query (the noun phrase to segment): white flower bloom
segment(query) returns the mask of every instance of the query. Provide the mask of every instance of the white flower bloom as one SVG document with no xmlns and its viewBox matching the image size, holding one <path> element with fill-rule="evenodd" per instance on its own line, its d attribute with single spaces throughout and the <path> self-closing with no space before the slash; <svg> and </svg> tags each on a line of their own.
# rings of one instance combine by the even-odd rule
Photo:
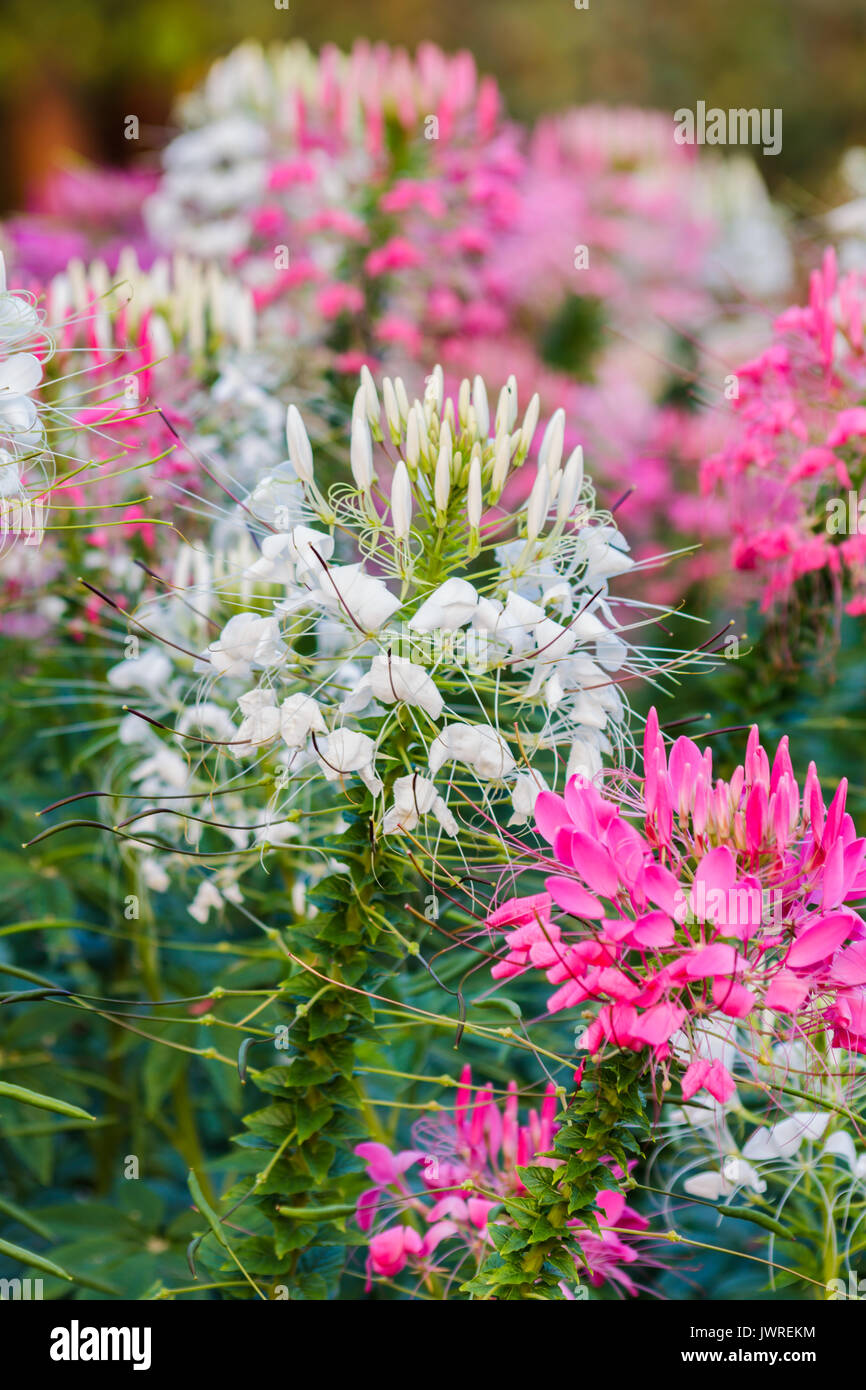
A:
<svg viewBox="0 0 866 1390">
<path fill-rule="evenodd" d="M 423 603 L 409 622 L 410 629 L 424 634 L 438 630 L 454 631 L 470 621 L 478 606 L 478 594 L 473 585 L 464 579 L 452 578 L 440 585 Z"/>
<path fill-rule="evenodd" d="M 158 796 L 161 788 L 168 787 L 174 790 L 185 790 L 189 780 L 189 769 L 185 760 L 179 753 L 161 745 L 154 754 L 143 761 L 132 770 L 130 777 L 133 782 L 142 783 L 142 791 L 146 794 L 145 783 L 152 793 Z"/>
<path fill-rule="evenodd" d="M 27 352 L 19 352 L 0 362 L 0 433 L 20 439 L 24 442 L 33 442 L 39 437 L 37 408 L 29 394 L 38 387 L 42 379 L 42 365 L 34 354 Z"/>
<path fill-rule="evenodd" d="M 446 762 L 458 761 L 469 767 L 481 778 L 488 781 L 501 780 L 514 770 L 516 764 L 506 744 L 498 732 L 489 725 L 471 725 L 463 723 L 456 723 L 447 726 L 431 743 L 429 754 L 429 767 L 433 777 Z"/>
<path fill-rule="evenodd" d="M 721 1197 L 731 1196 L 733 1190 L 721 1172 L 709 1170 L 694 1175 L 686 1179 L 683 1185 L 686 1192 L 690 1195 L 703 1200 L 716 1201 Z"/>
<path fill-rule="evenodd" d="M 319 573 L 322 567 L 319 558 L 326 562 L 330 560 L 334 547 L 333 536 L 299 525 L 286 532 L 266 535 L 261 542 L 261 555 L 244 572 L 246 576 L 262 581 L 280 583 L 288 586 L 301 581 L 308 572 Z"/>
<path fill-rule="evenodd" d="M 280 732 L 281 718 L 280 712 L 276 707 L 274 690 L 257 688 L 239 697 L 238 704 L 244 717 L 237 732 L 236 741 L 237 745 L 256 745 L 269 742 Z M 244 748 L 239 746 L 233 750 L 239 755 L 245 755 L 255 750 L 251 747 Z"/>
<path fill-rule="evenodd" d="M 821 1150 L 824 1155 L 832 1155 L 842 1158 L 853 1172 L 857 1166 L 857 1155 L 854 1143 L 850 1134 L 840 1129 L 831 1134 Z"/>
<path fill-rule="evenodd" d="M 625 538 L 615 527 L 583 527 L 578 533 L 586 548 L 587 554 L 587 568 L 584 575 L 584 583 L 590 590 L 594 591 L 611 578 L 626 573 L 633 568 L 635 561 L 627 554 L 628 544 Z"/>
<path fill-rule="evenodd" d="M 316 744 L 316 754 L 324 775 L 330 781 L 338 781 L 344 774 L 357 773 L 375 798 L 384 788 L 374 769 L 375 745 L 372 739 L 360 732 L 341 727 Z"/>
<path fill-rule="evenodd" d="M 285 646 L 280 637 L 279 624 L 276 617 L 262 617 L 253 613 L 246 612 L 234 615 L 223 629 L 218 640 L 208 646 L 206 654 L 216 674 L 242 677 L 249 674 L 253 665 L 266 668 L 281 663 L 285 656 Z"/>
<path fill-rule="evenodd" d="M 169 877 L 162 865 L 153 857 L 145 854 L 141 859 L 139 865 L 143 882 L 151 891 L 159 893 L 167 891 L 170 885 Z"/>
<path fill-rule="evenodd" d="M 165 652 L 156 647 L 150 647 L 137 658 L 126 659 L 111 668 L 107 674 L 108 682 L 114 690 L 125 691 L 135 687 L 155 692 L 163 691 L 172 673 L 172 664 Z"/>
<path fill-rule="evenodd" d="M 610 752 L 608 740 L 601 738 L 593 738 L 588 729 L 585 733 L 573 740 L 566 769 L 566 781 L 577 774 L 591 782 L 600 771 L 602 766 L 602 752 Z"/>
<path fill-rule="evenodd" d="M 455 836 L 458 832 L 458 825 L 432 781 L 417 774 L 412 774 L 396 779 L 393 789 L 394 802 L 385 815 L 382 825 L 383 835 L 415 830 L 419 819 L 432 811 L 439 823 L 448 835 Z"/>
<path fill-rule="evenodd" d="M 541 791 L 548 789 L 546 781 L 538 772 L 518 773 L 512 793 L 512 803 L 513 813 L 508 823 L 509 826 L 521 826 L 530 821 L 533 815 L 536 800 Z"/>
<path fill-rule="evenodd" d="M 289 748 L 299 748 L 303 746 L 311 732 L 322 733 L 326 732 L 326 725 L 320 708 L 315 699 L 302 693 L 296 693 L 283 701 L 280 707 L 280 734 Z"/>
<path fill-rule="evenodd" d="M 383 704 L 404 703 L 421 707 L 432 719 L 437 720 L 441 717 L 444 705 L 443 698 L 425 668 L 402 657 L 379 654 L 373 658 L 368 679 L 372 695 Z"/>
<path fill-rule="evenodd" d="M 201 736 L 208 736 L 215 741 L 225 743 L 234 741 L 237 737 L 237 730 L 227 710 L 210 701 L 202 701 L 183 712 L 177 721 L 177 729 L 179 733 L 186 733 L 196 729 Z"/>
<path fill-rule="evenodd" d="M 377 632 L 401 606 L 400 599 L 391 593 L 384 581 L 367 574 L 360 563 L 341 566 L 319 567 L 318 582 L 318 594 L 327 608 L 345 619 L 348 613 L 362 631 L 369 634 Z"/>
<path fill-rule="evenodd" d="M 789 1117 L 768 1128 L 757 1128 L 746 1143 L 742 1151 L 745 1158 L 766 1160 L 791 1157 L 797 1153 L 806 1140 L 817 1140 L 821 1138 L 829 1122 L 830 1116 L 825 1112 L 796 1112 Z"/>
<path fill-rule="evenodd" d="M 202 925 L 207 923 L 211 909 L 220 909 L 224 902 L 222 895 L 212 881 L 205 879 L 200 883 L 193 900 L 187 909 L 190 915 Z"/>
</svg>

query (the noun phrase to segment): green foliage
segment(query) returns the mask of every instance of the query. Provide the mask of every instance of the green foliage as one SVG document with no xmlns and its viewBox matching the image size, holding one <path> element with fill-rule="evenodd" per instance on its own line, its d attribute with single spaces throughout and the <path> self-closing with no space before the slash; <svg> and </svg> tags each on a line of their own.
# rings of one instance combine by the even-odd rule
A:
<svg viewBox="0 0 866 1390">
<path fill-rule="evenodd" d="M 509 1220 L 491 1226 L 495 1248 L 475 1278 L 463 1286 L 473 1297 L 505 1299 L 557 1298 L 562 1279 L 573 1284 L 583 1271 L 590 1273 L 580 1249 L 580 1230 L 598 1231 L 594 1209 L 599 1190 L 629 1185 L 628 1168 L 640 1154 L 640 1142 L 650 1128 L 641 1083 L 645 1062 L 632 1054 L 615 1054 L 588 1073 L 558 1119 L 560 1124 L 550 1156 L 561 1161 L 553 1167 L 534 1165 L 518 1170 L 528 1195 L 506 1199 L 503 1205 Z"/>
</svg>

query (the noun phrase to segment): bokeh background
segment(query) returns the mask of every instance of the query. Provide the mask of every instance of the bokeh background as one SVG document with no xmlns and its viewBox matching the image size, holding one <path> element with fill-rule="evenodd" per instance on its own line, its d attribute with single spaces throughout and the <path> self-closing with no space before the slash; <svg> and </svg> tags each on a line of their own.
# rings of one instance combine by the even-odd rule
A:
<svg viewBox="0 0 866 1390">
<path fill-rule="evenodd" d="M 847 146 L 866 142 L 866 90 L 863 79 L 866 9 L 863 0 L 738 0 L 690 6 L 679 0 L 589 0 L 589 8 L 577 11 L 572 0 L 449 0 L 287 0 L 287 10 L 268 0 L 76 0 L 2 0 L 0 24 L 0 209 L 21 207 L 47 172 L 74 152 L 101 161 L 127 163 L 163 141 L 174 92 L 195 82 L 213 58 L 244 38 L 302 38 L 315 46 L 328 41 L 347 46 L 358 35 L 410 45 L 429 38 L 447 49 L 470 48 L 481 67 L 498 77 L 513 115 L 525 118 L 577 102 L 627 103 L 673 110 L 701 99 L 712 105 L 783 108 L 784 146 L 778 158 L 761 161 L 772 191 L 805 214 L 818 213 L 832 203 L 836 159 Z M 143 136 L 137 145 L 124 140 L 123 119 L 138 114 Z"/>
</svg>

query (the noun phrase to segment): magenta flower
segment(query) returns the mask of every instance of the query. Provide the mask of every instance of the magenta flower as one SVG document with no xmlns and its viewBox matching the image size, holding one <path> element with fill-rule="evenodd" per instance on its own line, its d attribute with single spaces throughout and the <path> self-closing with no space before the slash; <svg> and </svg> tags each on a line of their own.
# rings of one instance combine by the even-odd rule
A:
<svg viewBox="0 0 866 1390">
<path fill-rule="evenodd" d="M 827 1034 L 835 1047 L 866 1053 L 866 925 L 850 904 L 866 891 L 866 839 L 859 838 L 845 807 L 847 784 L 844 779 L 827 808 L 813 764 L 799 788 L 783 737 L 771 766 L 753 727 L 744 760 L 729 781 L 713 778 L 711 750 L 679 737 L 668 754 L 653 710 L 646 725 L 643 780 L 614 797 L 578 776 L 569 780 L 563 796 L 544 790 L 535 803 L 536 826 L 552 851 L 541 859 L 547 892 L 502 903 L 488 916 L 488 928 L 505 934 L 506 953 L 491 970 L 498 980 L 541 969 L 555 989 L 547 1000 L 550 1013 L 590 1005 L 593 1015 L 579 1042 L 592 1055 L 610 1047 L 649 1052 L 657 1062 L 679 1068 L 690 1058 L 681 1078 L 685 1099 L 703 1088 L 721 1102 L 731 1097 L 735 1083 L 723 1058 L 709 1046 L 708 1025 L 730 1039 L 739 1027 L 760 1036 L 766 1014 L 779 1015 L 775 1028 L 802 1036 Z"/>
<path fill-rule="evenodd" d="M 706 495 L 715 492 L 725 504 L 733 527 L 732 560 L 738 569 L 755 574 L 761 580 L 763 609 L 794 603 L 799 581 L 816 574 L 825 579 L 835 603 L 856 616 L 866 611 L 866 565 L 858 492 L 866 475 L 866 408 L 861 404 L 866 383 L 864 327 L 866 320 L 866 279 L 861 272 L 838 277 L 834 251 L 827 250 L 821 269 L 811 273 L 808 305 L 789 308 L 775 322 L 772 341 L 765 351 L 736 370 L 739 395 L 733 401 L 734 431 L 721 449 L 707 457 L 702 467 L 702 487 Z"/>
</svg>

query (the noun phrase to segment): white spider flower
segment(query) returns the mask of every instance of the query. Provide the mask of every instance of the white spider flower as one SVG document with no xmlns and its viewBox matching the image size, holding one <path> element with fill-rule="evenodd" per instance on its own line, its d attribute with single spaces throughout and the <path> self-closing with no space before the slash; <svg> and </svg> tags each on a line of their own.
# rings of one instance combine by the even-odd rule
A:
<svg viewBox="0 0 866 1390">
<path fill-rule="evenodd" d="M 276 698 L 273 690 L 256 688 L 238 698 L 238 704 L 244 717 L 236 734 L 236 746 L 233 750 L 240 756 L 253 752 L 255 745 L 267 743 L 273 740 L 280 732 L 281 717 L 276 705 Z M 251 747 L 243 748 L 244 743 Z"/>
<path fill-rule="evenodd" d="M 287 746 L 294 749 L 303 747 L 311 733 L 325 733 L 327 728 L 319 703 L 312 697 L 299 692 L 286 698 L 280 706 L 280 734 Z"/>
<path fill-rule="evenodd" d="M 366 573 L 361 563 L 341 566 L 318 567 L 318 594 L 323 605 L 331 611 L 349 619 L 364 633 L 371 634 L 377 632 L 401 606 L 401 600 L 390 591 L 384 581 Z"/>
<path fill-rule="evenodd" d="M 172 665 L 166 653 L 158 647 L 149 647 L 138 657 L 125 659 L 108 670 L 107 679 L 112 688 L 119 691 L 127 691 L 136 687 L 147 690 L 160 691 L 165 687 L 172 673 Z"/>
<path fill-rule="evenodd" d="M 212 909 L 220 909 L 224 904 L 223 896 L 211 880 L 205 879 L 199 885 L 195 895 L 187 910 L 192 917 L 202 925 L 206 924 Z"/>
<path fill-rule="evenodd" d="M 447 580 L 429 595 L 409 621 L 409 628 L 420 633 L 430 633 L 438 630 L 455 631 L 470 621 L 478 608 L 479 598 L 477 591 L 469 581 L 455 577 Z"/>
<path fill-rule="evenodd" d="M 243 571 L 246 577 L 267 582 L 281 583 L 288 586 L 302 581 L 309 570 L 317 574 L 321 571 L 322 562 L 330 560 L 334 547 L 334 539 L 330 534 L 299 525 L 288 531 L 266 535 L 261 541 L 261 555 Z"/>
<path fill-rule="evenodd" d="M 249 675 L 253 666 L 268 668 L 280 664 L 285 658 L 286 648 L 280 637 L 279 623 L 276 617 L 263 617 L 253 613 L 245 612 L 234 615 L 223 628 L 218 640 L 209 645 L 205 654 L 214 672 L 219 675 L 243 677 Z"/>
<path fill-rule="evenodd" d="M 0 362 L 0 436 L 6 436 L 25 444 L 37 442 L 41 437 L 38 421 L 38 409 L 30 394 L 39 386 L 43 376 L 42 365 L 34 353 L 20 352 Z"/>
<path fill-rule="evenodd" d="M 508 822 L 508 826 L 522 826 L 528 823 L 533 815 L 536 801 L 541 791 L 548 790 L 547 781 L 538 773 L 531 770 L 527 773 L 519 773 L 515 780 L 512 795 L 512 803 L 513 813 Z"/>
<path fill-rule="evenodd" d="M 446 762 L 459 762 L 467 766 L 485 781 L 501 781 L 516 768 L 516 764 L 502 736 L 490 725 L 472 725 L 464 723 L 456 723 L 446 726 L 430 745 L 429 764 L 431 775 L 435 776 Z"/>
<path fill-rule="evenodd" d="M 346 728 L 336 730 L 323 739 L 314 743 L 317 758 L 323 773 L 328 781 L 339 781 L 345 774 L 357 773 L 374 797 L 380 795 L 383 789 L 383 784 L 376 774 L 374 766 L 375 754 L 375 744 L 368 735 Z"/>
<path fill-rule="evenodd" d="M 422 708 L 434 721 L 441 717 L 444 706 L 443 698 L 427 671 L 421 666 L 406 658 L 385 654 L 379 654 L 373 658 L 370 671 L 365 679 L 373 696 L 382 704 L 404 703 Z"/>
<path fill-rule="evenodd" d="M 458 824 L 432 781 L 418 774 L 412 774 L 395 779 L 393 787 L 393 805 L 386 811 L 382 824 L 382 833 L 386 835 L 415 830 L 422 817 L 432 812 L 447 835 L 455 837 L 458 833 Z"/>
</svg>

